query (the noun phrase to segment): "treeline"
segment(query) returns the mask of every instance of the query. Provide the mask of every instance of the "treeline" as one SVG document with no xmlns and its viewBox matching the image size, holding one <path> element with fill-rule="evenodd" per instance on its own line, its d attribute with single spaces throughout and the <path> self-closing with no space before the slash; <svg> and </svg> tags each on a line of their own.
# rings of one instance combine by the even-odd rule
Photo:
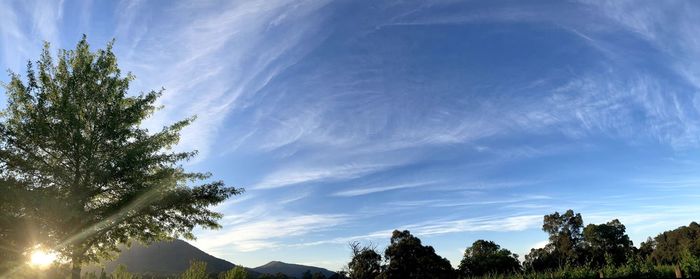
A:
<svg viewBox="0 0 700 279">
<path fill-rule="evenodd" d="M 350 244 L 352 256 L 347 268 L 347 277 L 354 279 L 432 278 L 438 279 L 471 278 L 487 277 L 492 278 L 667 278 L 700 277 L 700 225 L 695 223 L 662 233 L 641 243 L 639 247 L 635 247 L 626 232 L 625 226 L 617 219 L 601 224 L 590 224 L 584 227 L 581 215 L 569 210 L 562 214 L 557 212 L 544 216 L 542 230 L 549 235 L 549 242 L 542 248 L 532 249 L 525 257 L 524 262 L 520 262 L 519 256 L 491 241 L 477 240 L 465 250 L 464 255 L 457 269 L 453 268 L 448 260 L 436 254 L 434 248 L 422 244 L 421 240 L 407 231 L 394 231 L 389 245 L 381 256 L 374 246 L 363 246 L 356 242 Z"/>
</svg>

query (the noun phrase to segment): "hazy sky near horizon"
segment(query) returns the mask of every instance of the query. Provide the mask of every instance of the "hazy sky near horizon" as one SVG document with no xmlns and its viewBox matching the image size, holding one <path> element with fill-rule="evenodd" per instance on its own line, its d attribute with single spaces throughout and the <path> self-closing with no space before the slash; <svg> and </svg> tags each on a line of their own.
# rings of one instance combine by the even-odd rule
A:
<svg viewBox="0 0 700 279">
<path fill-rule="evenodd" d="M 131 1 L 65 1 L 0 1 L 0 68 L 23 74 L 27 59 L 37 60 L 43 40 L 51 42 L 53 48 L 73 48 L 84 33 L 94 48 L 103 48 L 113 37 L 121 68 L 136 75 L 132 93 L 165 87 L 165 94 L 159 101 L 165 108 L 143 125 L 153 129 L 194 114 L 199 119 L 184 132 L 179 148 L 200 150 L 200 155 L 186 168 L 209 171 L 230 185 L 245 187 L 246 193 L 217 207 L 224 215 L 221 231 L 197 231 L 197 247 L 235 263 L 253 267 L 274 260 L 315 265 L 337 270 L 349 261 L 347 242 L 357 240 L 384 248 L 393 229 L 408 229 L 457 265 L 465 248 L 478 238 L 490 239 L 521 255 L 547 240 L 541 229 L 542 215 L 571 208 L 583 214 L 585 223 L 598 223 L 620 218 L 637 246 L 646 237 L 697 220 L 700 179 L 700 20 L 700 3 L 692 1 Z"/>
</svg>

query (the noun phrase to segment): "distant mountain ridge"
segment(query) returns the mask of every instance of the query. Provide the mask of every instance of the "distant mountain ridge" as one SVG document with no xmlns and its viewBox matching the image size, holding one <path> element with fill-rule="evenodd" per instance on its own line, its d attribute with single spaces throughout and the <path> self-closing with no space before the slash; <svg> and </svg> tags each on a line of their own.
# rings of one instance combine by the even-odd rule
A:
<svg viewBox="0 0 700 279">
<path fill-rule="evenodd" d="M 106 272 L 112 272 L 118 265 L 125 265 L 130 273 L 148 273 L 162 275 L 169 275 L 181 273 L 187 269 L 193 260 L 202 261 L 207 263 L 207 271 L 211 273 L 219 273 L 233 268 L 237 265 L 222 259 L 214 257 L 184 241 L 179 240 L 157 242 L 147 246 L 135 243 L 129 248 L 123 247 L 120 255 L 114 260 L 103 263 Z M 101 270 L 101 267 L 92 266 L 87 268 L 87 271 Z"/>
<path fill-rule="evenodd" d="M 282 273 L 288 276 L 298 278 L 302 278 L 302 276 L 307 270 L 313 273 L 319 272 L 326 276 L 327 278 L 335 274 L 335 272 L 322 268 L 318 267 L 295 264 L 286 263 L 278 261 L 273 261 L 261 266 L 253 268 L 254 271 L 264 274 L 271 274 Z"/>
<path fill-rule="evenodd" d="M 120 265 L 126 266 L 128 271 L 132 273 L 155 275 L 161 277 L 178 275 L 187 269 L 193 260 L 207 262 L 207 272 L 217 274 L 235 268 L 235 264 L 213 256 L 182 240 L 177 239 L 172 241 L 165 241 L 157 242 L 147 246 L 135 243 L 130 247 L 123 247 L 120 255 L 114 260 L 105 262 L 100 265 L 94 265 L 84 268 L 84 272 L 94 272 L 98 274 L 102 268 L 109 274 Z M 326 269 L 317 267 L 286 263 L 278 261 L 272 261 L 264 265 L 254 268 L 245 268 L 253 279 L 265 273 L 272 274 L 281 273 L 294 278 L 301 278 L 304 272 L 308 270 L 312 273 L 320 272 L 328 277 L 336 273 Z"/>
</svg>

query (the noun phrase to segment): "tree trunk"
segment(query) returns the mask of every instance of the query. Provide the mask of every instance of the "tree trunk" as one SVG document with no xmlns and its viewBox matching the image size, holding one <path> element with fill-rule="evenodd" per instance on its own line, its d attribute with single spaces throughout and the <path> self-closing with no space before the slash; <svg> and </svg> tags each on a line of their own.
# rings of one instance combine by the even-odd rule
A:
<svg viewBox="0 0 700 279">
<path fill-rule="evenodd" d="M 681 270 L 679 265 L 674 265 L 674 268 L 675 278 L 683 278 L 683 275 L 682 270 Z"/>
<path fill-rule="evenodd" d="M 77 256 L 73 256 L 72 260 L 71 279 L 80 279 L 81 275 L 81 264 Z"/>
</svg>

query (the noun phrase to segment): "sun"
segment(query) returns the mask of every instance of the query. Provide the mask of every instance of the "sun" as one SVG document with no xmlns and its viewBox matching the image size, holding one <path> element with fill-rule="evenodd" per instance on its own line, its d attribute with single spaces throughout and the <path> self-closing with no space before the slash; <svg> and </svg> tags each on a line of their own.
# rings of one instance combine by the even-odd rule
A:
<svg viewBox="0 0 700 279">
<path fill-rule="evenodd" d="M 46 267 L 53 263 L 56 259 L 56 254 L 40 249 L 36 249 L 31 252 L 30 257 L 29 264 L 36 267 Z"/>
</svg>

